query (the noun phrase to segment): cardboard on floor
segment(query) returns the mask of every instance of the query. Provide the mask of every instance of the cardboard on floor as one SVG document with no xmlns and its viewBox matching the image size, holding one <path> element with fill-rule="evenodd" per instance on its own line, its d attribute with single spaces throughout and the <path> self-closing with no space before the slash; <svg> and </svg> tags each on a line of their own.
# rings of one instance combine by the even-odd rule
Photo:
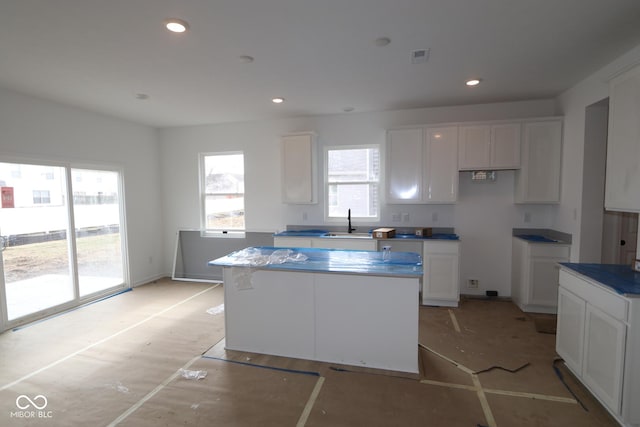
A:
<svg viewBox="0 0 640 427">
<path fill-rule="evenodd" d="M 525 314 L 510 302 L 499 300 L 463 300 L 458 308 L 420 307 L 419 347 L 421 371 L 418 375 L 224 350 L 223 286 L 162 280 L 100 302 L 0 336 L 0 426 L 48 425 L 199 426 L 223 425 L 228 426 L 515 426 L 616 426 L 615 421 L 571 375 L 555 355 L 555 337 L 546 327 L 543 333 L 536 330 L 535 316 Z M 183 371 L 207 371 L 203 379 L 188 379 L 182 376 Z M 558 378 L 554 366 L 563 374 L 567 386 Z"/>
</svg>

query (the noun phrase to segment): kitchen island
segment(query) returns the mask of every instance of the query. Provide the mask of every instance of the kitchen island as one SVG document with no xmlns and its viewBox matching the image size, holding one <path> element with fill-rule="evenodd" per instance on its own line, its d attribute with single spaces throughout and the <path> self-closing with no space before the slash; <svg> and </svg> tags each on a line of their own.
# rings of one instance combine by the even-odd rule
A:
<svg viewBox="0 0 640 427">
<path fill-rule="evenodd" d="M 391 252 L 387 261 L 381 252 L 311 248 L 290 248 L 259 247 L 243 249 L 208 263 L 223 267 L 225 294 L 225 340 L 227 349 L 416 373 L 418 372 L 418 313 L 420 280 L 423 273 L 421 256 L 407 252 Z"/>
</svg>

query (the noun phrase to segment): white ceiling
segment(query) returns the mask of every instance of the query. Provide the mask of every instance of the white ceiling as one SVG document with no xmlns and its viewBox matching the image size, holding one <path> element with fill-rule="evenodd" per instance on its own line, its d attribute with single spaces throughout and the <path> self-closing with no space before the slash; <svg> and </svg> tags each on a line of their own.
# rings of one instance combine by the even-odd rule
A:
<svg viewBox="0 0 640 427">
<path fill-rule="evenodd" d="M 310 115 L 342 113 L 347 106 L 356 112 L 548 98 L 560 93 L 640 42 L 640 0 L 0 0 L 0 86 L 145 124 L 162 127 Z M 178 17 L 189 22 L 191 31 L 181 35 L 170 33 L 161 24 L 168 17 Z M 430 58 L 426 64 L 410 64 L 410 51 L 430 47 Z M 470 77 L 483 78 L 481 86 L 471 89 L 463 84 Z M 389 46 L 377 47 L 374 41 L 381 36 L 391 38 Z M 275 105 L 270 101 L 275 95 L 286 98 L 285 104 Z M 240 55 L 254 56 L 254 63 L 242 63 Z M 148 100 L 135 99 L 138 92 L 150 95 Z"/>
</svg>

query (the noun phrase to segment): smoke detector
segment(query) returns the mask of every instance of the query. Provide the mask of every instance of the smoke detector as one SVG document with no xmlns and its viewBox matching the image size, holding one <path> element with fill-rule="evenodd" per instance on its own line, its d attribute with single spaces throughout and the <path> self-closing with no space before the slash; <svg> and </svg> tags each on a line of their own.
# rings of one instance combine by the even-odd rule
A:
<svg viewBox="0 0 640 427">
<path fill-rule="evenodd" d="M 417 64 L 426 63 L 428 60 L 430 52 L 430 49 L 420 49 L 416 50 L 411 51 L 411 63 L 413 64 Z"/>
</svg>

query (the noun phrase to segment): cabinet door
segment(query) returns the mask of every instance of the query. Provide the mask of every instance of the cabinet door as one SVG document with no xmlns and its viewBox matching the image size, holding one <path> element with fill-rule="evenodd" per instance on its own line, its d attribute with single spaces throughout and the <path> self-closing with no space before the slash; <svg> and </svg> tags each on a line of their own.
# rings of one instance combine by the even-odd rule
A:
<svg viewBox="0 0 640 427">
<path fill-rule="evenodd" d="M 274 247 L 295 247 L 308 248 L 312 247 L 311 240 L 310 238 L 298 237 L 274 237 Z"/>
<path fill-rule="evenodd" d="M 557 306 L 558 298 L 558 284 L 559 268 L 557 263 L 565 261 L 554 258 L 542 257 L 531 257 L 530 263 L 529 292 L 529 304 L 548 307 L 552 308 Z"/>
<path fill-rule="evenodd" d="M 458 177 L 457 160 L 458 162 L 458 129 L 455 127 L 448 127 L 444 128 L 426 128 L 424 168 L 424 176 L 423 197 L 425 202 L 430 203 L 454 203 L 457 199 Z"/>
<path fill-rule="evenodd" d="M 281 142 L 283 169 L 282 186 L 283 202 L 291 204 L 307 204 L 316 203 L 315 173 L 316 169 L 315 164 L 316 159 L 315 150 L 315 137 L 313 133 L 305 133 L 303 134 L 295 134 L 283 136 Z"/>
<path fill-rule="evenodd" d="M 556 351 L 564 360 L 567 365 L 576 375 L 580 376 L 582 372 L 582 358 L 584 343 L 585 314 L 586 306 L 585 301 L 560 286 L 558 294 L 558 309 L 556 339 Z"/>
<path fill-rule="evenodd" d="M 423 253 L 424 274 L 423 281 L 423 304 L 432 305 L 456 305 L 459 300 L 459 242 L 425 242 Z"/>
<path fill-rule="evenodd" d="M 524 123 L 523 128 L 523 141 L 521 161 L 521 169 L 516 172 L 515 197 L 516 203 L 558 203 L 560 198 L 561 155 L 562 145 L 562 121 L 557 120 L 553 121 Z"/>
<path fill-rule="evenodd" d="M 423 146 L 423 131 L 421 127 L 414 129 L 401 129 L 388 131 L 386 151 L 387 151 L 387 203 L 418 203 L 422 202 Z"/>
<path fill-rule="evenodd" d="M 636 212 L 640 211 L 640 170 L 638 166 L 640 162 L 640 65 L 612 80 L 610 86 L 609 115 L 609 123 L 607 149 L 605 208 L 612 210 L 631 211 Z"/>
<path fill-rule="evenodd" d="M 490 167 L 497 169 L 516 169 L 520 167 L 520 133 L 521 131 L 519 123 L 510 123 L 510 124 L 491 125 L 491 156 Z"/>
<path fill-rule="evenodd" d="M 621 322 L 595 307 L 586 304 L 586 316 L 583 369 L 583 379 L 601 401 L 616 413 L 620 413 L 626 332 L 626 326 Z"/>
<path fill-rule="evenodd" d="M 489 168 L 491 164 L 491 127 L 488 125 L 476 125 L 472 126 L 461 126 L 459 129 L 458 170 L 471 170 L 481 168 Z"/>
<path fill-rule="evenodd" d="M 319 238 L 311 240 L 312 247 L 332 249 L 339 249 L 362 250 L 373 251 L 377 250 L 377 242 L 374 238 L 369 239 L 355 238 Z"/>
</svg>

